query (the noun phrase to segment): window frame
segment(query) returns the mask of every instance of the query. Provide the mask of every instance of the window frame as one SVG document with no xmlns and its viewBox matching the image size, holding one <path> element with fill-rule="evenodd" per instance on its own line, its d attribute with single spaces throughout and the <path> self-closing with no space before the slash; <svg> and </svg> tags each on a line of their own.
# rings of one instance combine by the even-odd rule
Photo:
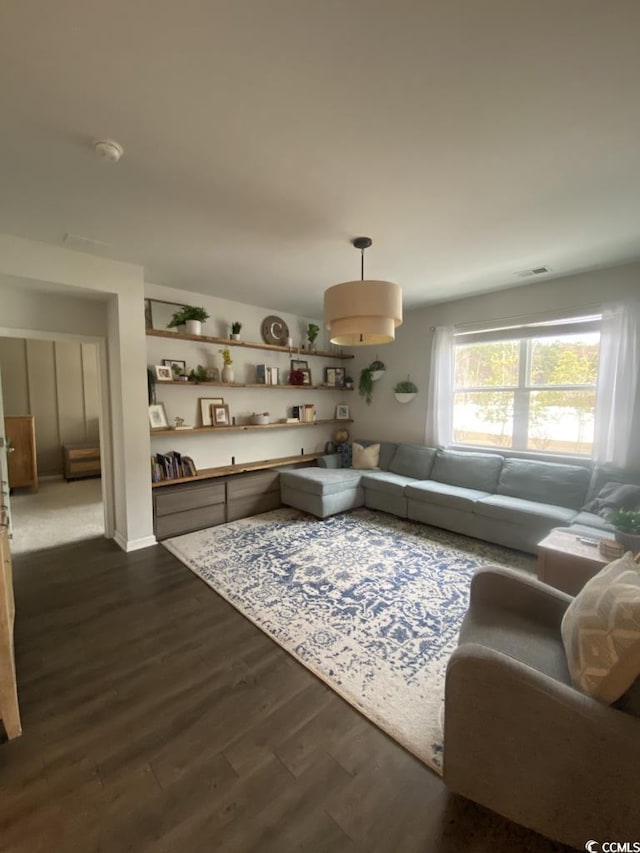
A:
<svg viewBox="0 0 640 853">
<path fill-rule="evenodd" d="M 587 461 L 593 459 L 593 451 L 589 454 L 535 450 L 527 447 L 529 436 L 529 417 L 532 392 L 545 391 L 572 391 L 597 390 L 597 382 L 580 384 L 544 385 L 531 384 L 530 377 L 532 341 L 547 337 L 556 337 L 588 333 L 600 333 L 602 316 L 593 316 L 549 321 L 544 323 L 482 329 L 475 331 L 462 331 L 454 333 L 453 350 L 453 371 L 454 381 L 451 400 L 451 428 L 452 432 L 450 444 L 452 448 L 487 451 L 491 449 L 506 455 L 526 457 L 546 457 L 557 461 L 561 459 Z M 453 439 L 456 395 L 466 393 L 499 392 L 513 392 L 512 447 L 504 447 L 482 444 L 464 443 Z M 462 387 L 455 386 L 455 368 L 457 348 L 464 345 L 483 343 L 492 343 L 515 340 L 519 342 L 517 385 Z"/>
</svg>

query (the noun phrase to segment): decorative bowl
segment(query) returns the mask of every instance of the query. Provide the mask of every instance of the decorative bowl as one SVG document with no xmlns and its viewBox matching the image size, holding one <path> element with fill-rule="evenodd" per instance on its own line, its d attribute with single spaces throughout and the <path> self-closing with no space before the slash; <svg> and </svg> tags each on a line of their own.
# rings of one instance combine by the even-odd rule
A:
<svg viewBox="0 0 640 853">
<path fill-rule="evenodd" d="M 265 425 L 270 422 L 268 413 L 258 414 L 255 413 L 250 416 L 250 423 L 254 425 Z"/>
</svg>

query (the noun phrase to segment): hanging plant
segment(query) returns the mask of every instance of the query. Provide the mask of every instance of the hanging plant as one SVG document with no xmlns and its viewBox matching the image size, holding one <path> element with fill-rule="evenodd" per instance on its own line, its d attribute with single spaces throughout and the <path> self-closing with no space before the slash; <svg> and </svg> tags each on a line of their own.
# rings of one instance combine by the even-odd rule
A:
<svg viewBox="0 0 640 853">
<path fill-rule="evenodd" d="M 370 404 L 372 399 L 373 383 L 380 379 L 386 369 L 384 363 L 376 359 L 369 365 L 361 370 L 359 381 L 359 394 L 364 397 L 367 404 Z"/>
<path fill-rule="evenodd" d="M 396 384 L 394 388 L 394 393 L 405 394 L 417 394 L 418 390 L 417 386 L 410 380 L 405 380 L 407 381 L 402 381 Z"/>
</svg>

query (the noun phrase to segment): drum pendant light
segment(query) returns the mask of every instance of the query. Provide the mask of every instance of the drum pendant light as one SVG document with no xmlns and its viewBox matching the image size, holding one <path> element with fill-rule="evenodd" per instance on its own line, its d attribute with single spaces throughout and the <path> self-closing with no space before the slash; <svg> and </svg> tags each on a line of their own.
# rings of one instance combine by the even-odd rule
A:
<svg viewBox="0 0 640 853">
<path fill-rule="evenodd" d="M 352 240 L 352 245 L 361 252 L 361 280 L 337 284 L 327 289 L 324 295 L 324 317 L 331 343 L 344 346 L 377 345 L 394 341 L 395 337 L 395 328 L 402 324 L 402 292 L 399 285 L 388 281 L 369 280 L 364 278 L 364 250 L 372 245 L 372 240 L 367 237 L 359 237 Z"/>
</svg>

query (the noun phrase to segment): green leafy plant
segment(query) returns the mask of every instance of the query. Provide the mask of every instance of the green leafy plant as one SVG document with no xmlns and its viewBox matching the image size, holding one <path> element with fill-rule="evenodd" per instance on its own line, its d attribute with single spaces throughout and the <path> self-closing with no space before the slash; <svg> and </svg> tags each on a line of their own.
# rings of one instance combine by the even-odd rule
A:
<svg viewBox="0 0 640 853">
<path fill-rule="evenodd" d="M 203 307 L 191 306 L 182 306 L 182 308 L 174 313 L 167 327 L 172 328 L 184 325 L 187 320 L 194 320 L 202 322 L 206 321 L 210 316 Z"/>
<path fill-rule="evenodd" d="M 307 337 L 311 345 L 313 345 L 315 341 L 318 336 L 320 330 L 319 326 L 313 323 L 309 323 L 307 329 Z"/>
<path fill-rule="evenodd" d="M 394 388 L 394 393 L 409 394 L 414 394 L 418 392 L 417 386 L 410 380 L 405 380 L 407 381 L 402 381 L 396 384 Z"/>
<path fill-rule="evenodd" d="M 369 366 L 370 370 L 373 372 L 384 371 L 386 370 L 385 364 L 376 358 Z"/>
<path fill-rule="evenodd" d="M 359 380 L 359 394 L 364 397 L 367 404 L 370 404 L 372 400 L 373 384 L 372 375 L 373 371 L 370 365 L 361 370 Z"/>
<path fill-rule="evenodd" d="M 634 535 L 640 535 L 640 511 L 634 510 L 619 509 L 607 517 L 607 521 L 613 525 L 617 530 Z"/>
<path fill-rule="evenodd" d="M 242 326 L 242 323 L 238 321 L 234 321 L 231 326 L 232 335 L 233 334 L 239 334 L 241 330 Z"/>
<path fill-rule="evenodd" d="M 202 365 L 198 365 L 197 368 L 191 370 L 189 374 L 189 382 L 198 383 L 207 381 L 207 374 L 206 370 Z"/>
</svg>

